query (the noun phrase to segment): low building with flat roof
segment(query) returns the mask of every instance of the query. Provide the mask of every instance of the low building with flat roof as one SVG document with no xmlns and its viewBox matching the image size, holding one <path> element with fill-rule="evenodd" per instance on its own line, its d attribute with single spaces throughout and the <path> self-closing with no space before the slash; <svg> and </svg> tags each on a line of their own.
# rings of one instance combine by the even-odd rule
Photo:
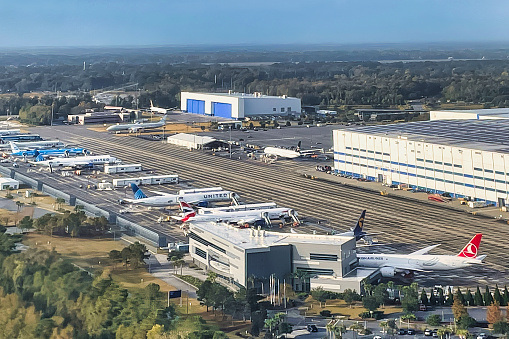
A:
<svg viewBox="0 0 509 339">
<path fill-rule="evenodd" d="M 281 116 L 296 115 L 300 116 L 301 110 L 301 99 L 284 96 L 273 96 L 263 95 L 257 92 L 253 94 L 230 92 L 226 93 L 203 93 L 181 92 L 181 110 L 185 112 L 226 118 L 231 119 L 241 120 L 248 117 L 280 115 Z"/>
<path fill-rule="evenodd" d="M 509 120 L 467 120 L 458 119 L 454 120 L 440 120 L 360 127 L 347 130 L 333 130 L 335 172 L 342 174 L 396 185 L 403 184 L 416 189 L 441 194 L 446 192 L 455 197 L 466 197 L 505 207 L 509 197 Z"/>
<path fill-rule="evenodd" d="M 2 177 L 0 177 L 0 190 L 17 189 L 19 189 L 19 181 L 14 179 Z"/>
<path fill-rule="evenodd" d="M 464 119 L 482 120 L 489 119 L 509 119 L 509 108 L 499 108 L 495 109 L 485 109 L 463 110 L 446 110 L 430 111 L 430 120 L 441 120 Z"/>
<path fill-rule="evenodd" d="M 293 280 L 293 286 L 296 291 L 305 290 L 321 286 L 328 290 L 339 291 L 349 288 L 361 292 L 361 281 L 366 278 L 373 278 L 377 270 L 357 269 L 356 242 L 354 237 L 307 234 L 284 233 L 268 231 L 260 229 L 242 229 L 224 223 L 206 222 L 196 222 L 190 224 L 189 231 L 190 246 L 189 251 L 194 262 L 201 267 L 215 272 L 222 278 L 232 284 L 238 286 L 248 287 L 248 281 L 259 282 L 273 275 L 282 282 L 285 280 L 289 283 Z M 292 279 L 299 270 L 308 278 L 304 283 L 297 279 Z M 268 287 L 266 283 L 264 287 L 266 293 Z"/>
</svg>

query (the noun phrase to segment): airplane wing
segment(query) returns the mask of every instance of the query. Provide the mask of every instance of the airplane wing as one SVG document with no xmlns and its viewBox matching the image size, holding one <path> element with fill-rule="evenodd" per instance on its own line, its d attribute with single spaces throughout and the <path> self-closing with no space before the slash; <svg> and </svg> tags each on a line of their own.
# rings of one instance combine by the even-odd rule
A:
<svg viewBox="0 0 509 339">
<path fill-rule="evenodd" d="M 169 195 L 173 195 L 173 194 L 165 192 L 155 191 L 151 191 L 149 192 L 153 193 L 163 196 Z"/>
<path fill-rule="evenodd" d="M 410 253 L 410 255 L 422 255 L 427 253 L 433 249 L 439 246 L 441 244 L 435 244 L 422 249 L 418 250 L 414 252 Z"/>
</svg>

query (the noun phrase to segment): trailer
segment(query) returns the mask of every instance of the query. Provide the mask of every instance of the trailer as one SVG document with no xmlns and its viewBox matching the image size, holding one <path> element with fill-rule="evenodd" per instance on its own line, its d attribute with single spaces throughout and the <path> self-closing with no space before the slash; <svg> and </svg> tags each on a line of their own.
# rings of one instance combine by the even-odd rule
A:
<svg viewBox="0 0 509 339">
<path fill-rule="evenodd" d="M 132 183 L 139 185 L 145 185 L 166 184 L 170 183 L 179 184 L 179 175 L 159 175 L 157 176 L 151 176 L 132 178 L 123 178 L 113 179 L 113 186 L 118 187 L 128 186 Z"/>
<path fill-rule="evenodd" d="M 104 167 L 104 173 L 109 174 L 121 173 L 136 172 L 142 171 L 142 165 L 140 164 L 130 164 L 110 165 L 106 164 Z"/>
</svg>

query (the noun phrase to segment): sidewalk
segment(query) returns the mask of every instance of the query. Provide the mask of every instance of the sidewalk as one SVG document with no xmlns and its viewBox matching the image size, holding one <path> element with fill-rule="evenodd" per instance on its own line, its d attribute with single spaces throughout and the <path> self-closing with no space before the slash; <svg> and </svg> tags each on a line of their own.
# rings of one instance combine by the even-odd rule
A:
<svg viewBox="0 0 509 339">
<path fill-rule="evenodd" d="M 313 170 L 312 168 L 307 170 L 301 170 L 297 171 L 303 176 L 307 176 L 308 180 L 317 180 L 354 187 L 365 190 L 370 191 L 379 196 L 381 191 L 385 191 L 388 193 L 388 197 L 396 197 L 398 198 L 421 203 L 427 203 L 433 205 L 437 205 L 446 209 L 450 209 L 472 214 L 473 212 L 476 215 L 508 221 L 509 219 L 509 212 L 504 212 L 500 210 L 500 208 L 492 206 L 481 208 L 471 208 L 467 205 L 461 205 L 459 200 L 453 198 L 452 201 L 443 203 L 439 202 L 435 202 L 428 200 L 428 194 L 423 192 L 417 192 L 413 193 L 409 191 L 394 189 L 384 186 L 379 182 L 365 182 L 354 179 L 349 179 L 342 177 Z"/>
</svg>

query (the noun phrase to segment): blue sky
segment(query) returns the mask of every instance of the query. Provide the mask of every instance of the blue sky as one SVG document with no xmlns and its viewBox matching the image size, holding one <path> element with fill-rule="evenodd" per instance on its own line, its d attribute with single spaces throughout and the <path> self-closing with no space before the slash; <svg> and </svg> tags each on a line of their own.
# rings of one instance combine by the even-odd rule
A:
<svg viewBox="0 0 509 339">
<path fill-rule="evenodd" d="M 509 41 L 509 1 L 503 0 L 377 0 L 271 0 L 256 0 L 252 1 L 234 0 L 78 0 L 1 0 L 0 5 L 2 16 L 0 23 L 0 47 L 63 46 L 98 46 L 248 44 L 326 44 L 450 42 L 476 42 Z"/>
</svg>

